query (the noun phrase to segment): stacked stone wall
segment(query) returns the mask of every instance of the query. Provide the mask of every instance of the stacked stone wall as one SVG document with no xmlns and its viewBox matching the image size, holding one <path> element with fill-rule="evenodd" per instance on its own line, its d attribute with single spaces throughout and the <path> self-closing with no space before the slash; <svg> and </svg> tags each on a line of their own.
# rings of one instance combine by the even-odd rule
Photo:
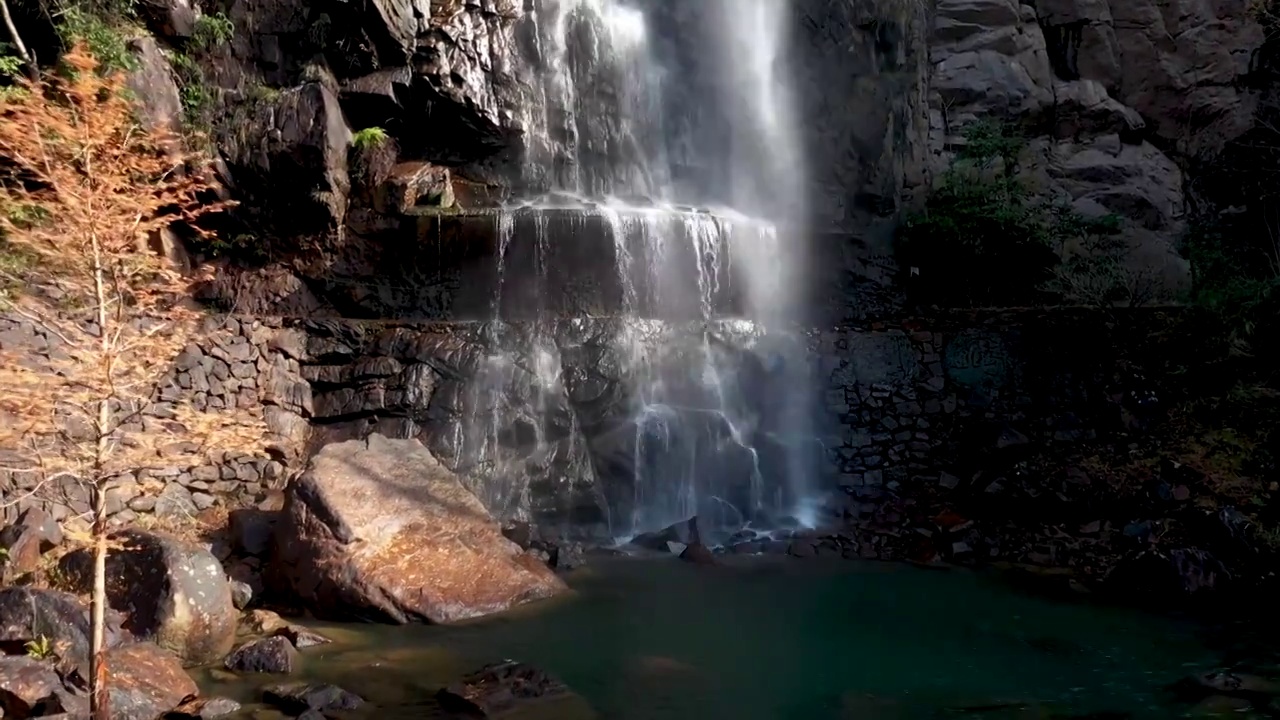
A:
<svg viewBox="0 0 1280 720">
<path fill-rule="evenodd" d="M 1167 376 L 1171 363 L 1194 349 L 1181 347 L 1177 327 L 1183 312 L 1135 311 L 1118 316 L 1093 310 L 956 314 L 827 331 L 818 335 L 825 391 L 827 455 L 843 486 L 900 486 L 906 483 L 937 483 L 950 487 L 981 469 L 987 450 L 1012 446 L 1064 446 L 1134 431 L 1177 391 Z"/>
<path fill-rule="evenodd" d="M 108 510 L 113 524 L 134 523 L 144 516 L 178 520 L 218 506 L 236 506 L 258 502 L 269 489 L 280 486 L 299 465 L 308 433 L 307 418 L 310 411 L 310 387 L 299 375 L 298 359 L 304 345 L 300 334 L 273 320 L 212 316 L 206 318 L 194 339 L 171 361 L 172 369 L 151 404 L 130 430 L 147 433 L 174 416 L 176 404 L 189 402 L 199 411 L 224 415 L 228 422 L 255 422 L 259 409 L 265 422 L 265 453 L 246 453 L 233 448 L 214 448 L 204 464 L 166 463 L 163 448 L 154 463 L 112 480 L 108 486 Z M 28 507 L 41 507 L 61 522 L 89 516 L 89 489 L 73 477 L 47 482 L 37 472 L 21 471 L 0 473 L 0 526 L 14 521 Z M 0 351 L 15 353 L 38 368 L 53 363 L 62 353 L 61 340 L 38 324 L 16 314 L 0 315 Z M 188 457 L 190 449 L 180 440 L 172 447 L 174 457 Z"/>
</svg>

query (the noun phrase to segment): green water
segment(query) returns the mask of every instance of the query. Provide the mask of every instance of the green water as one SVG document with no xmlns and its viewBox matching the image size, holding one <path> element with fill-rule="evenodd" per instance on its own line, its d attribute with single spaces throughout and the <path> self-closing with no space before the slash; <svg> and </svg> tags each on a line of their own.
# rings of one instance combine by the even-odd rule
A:
<svg viewBox="0 0 1280 720">
<path fill-rule="evenodd" d="M 505 616 L 452 627 L 315 626 L 338 640 L 332 645 L 304 651 L 303 677 L 337 683 L 377 703 L 379 719 L 431 717 L 429 695 L 462 672 L 504 658 L 526 661 L 553 673 L 579 693 L 604 718 L 611 720 L 798 720 L 955 717 L 1041 718 L 1105 712 L 1124 713 L 1115 717 L 1171 718 L 1186 710 L 1170 704 L 1162 688 L 1171 681 L 1213 667 L 1217 658 L 1198 640 L 1196 627 L 1135 612 L 1056 602 L 1020 594 L 990 578 L 959 570 L 939 571 L 892 565 L 771 558 L 718 567 L 693 566 L 673 560 L 611 560 L 598 562 L 572 580 L 575 595 Z M 205 681 L 206 690 L 249 700 L 269 678 L 229 679 Z"/>
</svg>

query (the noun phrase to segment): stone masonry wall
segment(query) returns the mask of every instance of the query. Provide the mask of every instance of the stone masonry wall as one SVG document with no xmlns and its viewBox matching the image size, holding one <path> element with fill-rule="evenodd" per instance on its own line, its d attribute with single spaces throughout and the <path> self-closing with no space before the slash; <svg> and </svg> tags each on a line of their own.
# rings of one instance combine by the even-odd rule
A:
<svg viewBox="0 0 1280 720">
<path fill-rule="evenodd" d="M 1119 318 L 1091 311 L 965 314 L 825 332 L 819 338 L 828 425 L 825 447 L 842 486 L 901 486 L 907 483 L 935 483 L 947 489 L 972 480 L 987 450 L 1019 445 L 1064 445 L 1132 431 L 1158 406 L 1160 398 L 1152 381 L 1167 354 L 1169 334 L 1158 332 L 1175 321 L 1178 313 L 1136 311 Z"/>
<path fill-rule="evenodd" d="M 830 463 L 830 486 L 873 487 L 930 486 L 945 490 L 978 481 L 987 451 L 1007 446 L 1067 444 L 1130 431 L 1160 399 L 1140 368 L 1157 375 L 1161 358 L 1174 354 L 1160 329 L 1172 326 L 1178 314 L 1144 310 L 1114 317 L 1096 311 L 967 313 L 830 329 L 814 334 L 827 414 L 823 441 Z M 123 524 L 147 515 L 177 519 L 217 506 L 234 506 L 255 502 L 302 467 L 312 434 L 313 395 L 299 362 L 307 359 L 307 335 L 300 323 L 278 319 L 210 316 L 197 340 L 175 357 L 171 379 L 142 424 L 163 419 L 167 405 L 186 397 L 200 410 L 224 413 L 261 406 L 269 437 L 268 454 L 258 457 L 228 449 L 214 453 L 211 464 L 191 468 L 158 463 L 115 481 L 110 495 L 112 521 Z M 51 497 L 46 493 L 0 507 L 0 519 L 9 524 L 25 507 L 40 503 L 60 520 L 88 512 L 85 489 L 70 482 Z M 25 348 L 35 357 L 57 351 L 57 343 L 26 321 L 0 315 L 0 349 Z M 31 490 L 35 477 L 13 474 L 0 476 L 0 497 L 18 499 Z"/>
<path fill-rule="evenodd" d="M 162 454 L 153 465 L 115 479 L 109 484 L 108 499 L 111 522 L 119 524 L 133 523 L 144 516 L 178 520 L 217 506 L 234 506 L 258 501 L 268 489 L 279 486 L 300 465 L 301 452 L 309 432 L 306 419 L 311 403 L 309 385 L 300 378 L 298 360 L 304 346 L 301 335 L 271 320 L 209 316 L 194 340 L 175 358 L 169 378 L 134 430 L 142 431 L 172 415 L 175 402 L 190 401 L 198 410 L 235 416 L 238 411 L 262 409 L 268 434 L 266 455 L 245 454 L 232 448 L 214 450 L 207 465 L 166 465 Z M 39 479 L 34 473 L 0 472 L 0 526 L 13 522 L 27 507 L 42 507 L 59 521 L 88 516 L 89 507 L 88 489 L 73 479 L 37 488 Z M 36 324 L 15 315 L 0 315 L 0 350 L 20 353 L 37 364 L 57 356 L 59 341 Z"/>
</svg>

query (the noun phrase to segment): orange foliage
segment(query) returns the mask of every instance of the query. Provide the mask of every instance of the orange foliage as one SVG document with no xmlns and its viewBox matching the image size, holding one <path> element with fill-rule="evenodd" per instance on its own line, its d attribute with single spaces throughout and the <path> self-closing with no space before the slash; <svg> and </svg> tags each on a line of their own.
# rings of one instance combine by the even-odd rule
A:
<svg viewBox="0 0 1280 720">
<path fill-rule="evenodd" d="M 168 373 L 170 362 L 196 329 L 200 312 L 187 301 L 189 280 L 165 257 L 148 249 L 148 239 L 179 221 L 192 228 L 201 215 L 223 209 L 227 204 L 203 202 L 210 189 L 198 158 L 185 154 L 178 139 L 164 130 L 147 130 L 138 126 L 120 74 L 104 77 L 82 46 L 65 56 L 71 76 L 30 83 L 0 104 L 0 236 L 9 247 L 38 259 L 31 277 L 21 279 L 28 285 L 54 289 L 58 304 L 28 296 L 9 309 L 44 329 L 56 343 L 48 363 L 34 364 L 29 355 L 0 359 L 0 448 L 24 451 L 8 460 L 49 478 L 61 474 L 94 484 L 137 467 L 154 466 L 161 451 L 167 465 L 179 465 L 182 453 L 194 465 L 204 447 L 233 445 L 245 451 L 262 440 L 260 430 L 180 406 L 150 418 L 146 415 Z"/>
<path fill-rule="evenodd" d="M 108 550 L 106 489 L 113 477 L 160 461 L 176 466 L 180 454 L 194 465 L 205 448 L 234 443 L 243 451 L 260 444 L 264 435 L 257 427 L 199 412 L 174 398 L 157 405 L 172 360 L 196 326 L 199 313 L 185 302 L 187 282 L 166 257 L 148 250 L 148 238 L 180 221 L 192 226 L 200 216 L 223 206 L 203 203 L 201 194 L 211 188 L 171 134 L 138 127 L 120 75 L 101 77 L 95 61 L 81 45 L 64 58 L 71 77 L 30 82 L 0 105 L 0 231 L 8 251 L 19 250 L 38 260 L 30 278 L 8 278 L 55 288 L 42 300 L 26 296 L 11 310 L 43 329 L 54 345 L 44 362 L 15 352 L 0 362 L 0 448 L 10 450 L 3 459 L 37 475 L 33 492 L 66 483 L 87 485 L 91 501 L 94 562 L 91 608 L 90 712 L 94 720 L 109 719 L 105 649 L 105 558 Z"/>
</svg>

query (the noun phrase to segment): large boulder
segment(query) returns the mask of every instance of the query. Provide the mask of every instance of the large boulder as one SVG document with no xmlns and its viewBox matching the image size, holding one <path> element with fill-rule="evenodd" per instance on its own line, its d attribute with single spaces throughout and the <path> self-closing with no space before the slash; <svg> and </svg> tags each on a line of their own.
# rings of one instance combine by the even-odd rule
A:
<svg viewBox="0 0 1280 720">
<path fill-rule="evenodd" d="M 61 680 L 52 663 L 25 656 L 0 656 L 0 716 L 21 718 L 29 716 L 50 697 L 63 688 Z"/>
<path fill-rule="evenodd" d="M 191 677 L 186 673 L 180 660 L 176 655 L 151 643 L 132 643 L 109 650 L 105 655 L 109 675 L 108 698 L 110 717 L 114 720 L 154 720 L 196 696 L 198 689 Z"/>
<path fill-rule="evenodd" d="M 229 582 L 219 562 L 208 550 L 168 536 L 132 530 L 113 533 L 107 559 L 107 592 L 109 606 L 125 615 L 124 627 L 140 638 L 151 640 L 176 653 L 186 664 L 197 665 L 217 661 L 229 652 L 234 644 L 237 618 Z M 60 564 L 69 579 L 80 589 L 87 591 L 91 586 L 92 556 L 87 550 L 78 550 L 64 557 Z"/>
<path fill-rule="evenodd" d="M 0 588 L 0 653 L 23 653 L 28 642 L 48 642 L 53 653 L 67 662 L 82 664 L 88 662 L 90 643 L 90 622 L 87 608 L 73 595 L 61 592 L 25 587 Z M 129 634 L 121 630 L 121 617 L 112 611 L 107 618 L 107 644 L 111 646 L 129 639 Z"/>
<path fill-rule="evenodd" d="M 175 655 L 151 643 L 130 643 L 108 649 L 104 657 L 110 680 L 108 686 L 108 707 L 112 720 L 154 720 L 197 695 L 198 689 Z M 67 713 L 67 717 L 85 717 L 88 710 L 88 702 L 81 687 L 69 677 L 63 678 L 54 663 L 25 656 L 0 656 L 0 716 L 20 718 Z M 80 669 L 82 679 L 88 670 Z"/>
<path fill-rule="evenodd" d="M 316 66 L 309 75 L 313 80 L 282 92 L 234 137 L 225 140 L 224 149 L 239 187 L 257 200 L 271 203 L 273 219 L 291 233 L 323 235 L 341 226 L 347 212 L 350 183 L 347 171 L 347 155 L 352 136 L 337 99 L 336 82 L 324 67 Z"/>
<path fill-rule="evenodd" d="M 181 95 L 169 63 L 159 45 L 153 37 L 145 36 L 130 41 L 130 47 L 137 65 L 128 75 L 127 84 L 130 91 L 136 97 L 139 116 L 146 127 L 153 130 L 177 133 L 182 129 L 183 109 Z"/>
<path fill-rule="evenodd" d="M 287 488 L 283 517 L 278 528 L 276 555 L 267 577 L 284 584 L 322 618 L 374 618 L 400 623 L 419 621 L 445 623 L 503 611 L 521 603 L 550 597 L 567 589 L 555 574 L 504 536 L 481 502 L 417 440 L 393 440 L 376 434 L 363 441 L 354 440 L 327 445 L 313 459 L 307 471 Z"/>
<path fill-rule="evenodd" d="M 15 523 L 0 531 L 0 548 L 4 548 L 6 552 L 0 559 L 0 564 L 8 574 L 15 575 L 31 572 L 37 568 L 42 555 L 62 542 L 63 535 L 60 526 L 49 514 L 38 508 L 30 508 L 25 510 Z"/>
</svg>

